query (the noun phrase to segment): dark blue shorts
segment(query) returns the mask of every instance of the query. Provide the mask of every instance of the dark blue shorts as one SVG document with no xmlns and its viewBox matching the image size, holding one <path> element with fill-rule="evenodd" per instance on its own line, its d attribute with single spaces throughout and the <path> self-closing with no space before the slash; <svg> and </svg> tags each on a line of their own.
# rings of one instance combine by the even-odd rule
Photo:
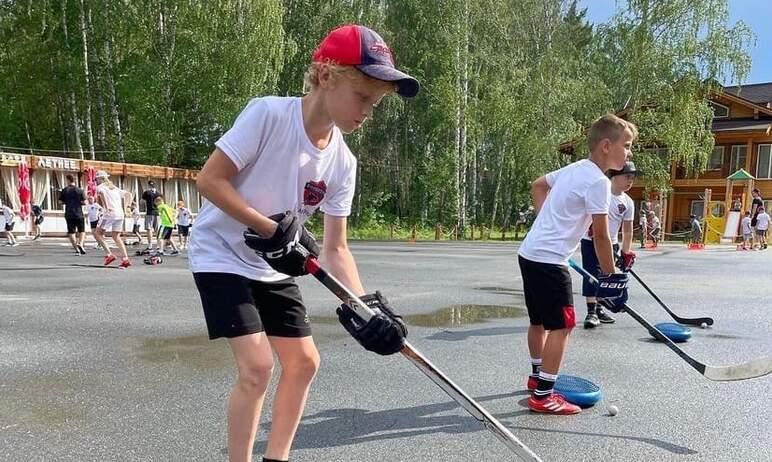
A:
<svg viewBox="0 0 772 462">
<path fill-rule="evenodd" d="M 594 247 L 594 243 L 592 240 L 582 239 L 581 242 L 582 267 L 596 278 L 600 276 L 602 273 Z M 583 279 L 582 288 L 582 295 L 586 297 L 595 297 L 597 290 L 594 285 L 585 279 Z M 619 251 L 619 244 L 613 244 L 613 252 L 615 257 Z"/>
</svg>

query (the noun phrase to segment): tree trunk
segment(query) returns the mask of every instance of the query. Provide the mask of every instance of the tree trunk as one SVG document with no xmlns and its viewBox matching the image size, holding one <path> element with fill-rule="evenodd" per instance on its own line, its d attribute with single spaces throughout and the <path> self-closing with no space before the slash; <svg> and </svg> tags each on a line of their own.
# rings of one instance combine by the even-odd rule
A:
<svg viewBox="0 0 772 462">
<path fill-rule="evenodd" d="M 71 113 L 71 117 L 73 136 L 73 140 L 75 144 L 75 148 L 79 154 L 79 158 L 83 161 L 84 155 L 80 138 L 81 132 L 80 120 L 77 111 L 77 105 L 74 91 L 70 86 L 69 95 L 69 102 Z M 68 31 L 68 27 L 66 11 L 66 1 L 61 2 L 62 14 L 62 25 L 65 42 L 65 49 L 69 51 Z"/>
<path fill-rule="evenodd" d="M 460 94 L 457 113 L 457 220 L 459 232 L 463 237 L 466 224 L 467 194 L 467 161 L 466 157 L 467 151 L 467 124 L 468 80 L 469 33 L 468 27 L 469 5 L 468 0 L 464 0 L 463 18 L 461 18 L 462 30 L 461 39 L 464 43 L 459 43 L 457 51 L 459 66 L 459 84 Z"/>
<path fill-rule="evenodd" d="M 500 196 L 502 173 L 504 169 L 503 167 L 503 163 L 506 150 L 506 144 L 503 144 L 500 148 L 500 155 L 498 161 L 498 169 L 496 182 L 495 189 L 493 196 L 492 211 L 490 221 L 490 226 L 491 230 L 495 226 L 497 213 L 499 205 L 500 200 Z"/>
<path fill-rule="evenodd" d="M 91 111 L 92 105 L 90 91 L 89 53 L 88 52 L 88 38 L 84 0 L 80 0 L 79 4 L 80 10 L 80 19 L 81 33 L 83 48 L 83 66 L 85 86 L 85 97 L 86 111 L 85 124 L 88 141 L 91 160 L 95 160 L 94 140 L 91 119 Z"/>
<path fill-rule="evenodd" d="M 119 162 L 125 162 L 124 143 L 117 99 L 117 94 L 113 69 L 113 62 L 112 49 L 113 35 L 109 34 L 104 43 L 104 48 L 106 67 L 106 72 L 111 115 L 116 137 L 116 144 L 117 158 Z"/>
</svg>

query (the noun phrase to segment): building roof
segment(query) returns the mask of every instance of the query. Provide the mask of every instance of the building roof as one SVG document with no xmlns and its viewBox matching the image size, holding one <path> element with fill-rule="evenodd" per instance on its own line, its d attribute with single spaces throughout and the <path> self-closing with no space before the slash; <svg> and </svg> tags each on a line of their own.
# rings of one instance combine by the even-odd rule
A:
<svg viewBox="0 0 772 462">
<path fill-rule="evenodd" d="M 754 177 L 742 168 L 741 168 L 727 178 L 727 180 L 739 181 L 744 180 L 751 180 L 755 179 Z"/>
<path fill-rule="evenodd" d="M 725 91 L 748 100 L 757 104 L 765 105 L 768 103 L 772 103 L 772 82 L 765 83 L 753 84 L 738 86 L 730 86 L 724 87 Z"/>
<path fill-rule="evenodd" d="M 750 119 L 746 120 L 713 120 L 712 125 L 712 132 L 734 132 L 755 131 L 767 133 L 772 132 L 772 120 L 761 120 Z"/>
</svg>

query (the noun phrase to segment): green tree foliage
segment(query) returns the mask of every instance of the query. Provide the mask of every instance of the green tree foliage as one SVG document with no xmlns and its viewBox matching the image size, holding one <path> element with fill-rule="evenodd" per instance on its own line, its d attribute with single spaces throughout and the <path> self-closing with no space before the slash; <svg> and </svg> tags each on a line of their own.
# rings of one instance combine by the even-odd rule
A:
<svg viewBox="0 0 772 462">
<path fill-rule="evenodd" d="M 412 102 L 390 97 L 377 109 L 373 120 L 347 140 L 360 162 L 353 221 L 364 226 L 397 226 L 492 227 L 509 226 L 529 206 L 529 181 L 584 154 L 580 142 L 573 157 L 559 153 L 559 143 L 580 139 L 589 122 L 605 112 L 623 110 L 642 130 L 637 161 L 646 170 L 649 187 L 666 187 L 670 162 L 677 161 L 694 173 L 705 167 L 712 145 L 709 127 L 711 113 L 704 98 L 718 80 L 742 80 L 750 67 L 746 49 L 754 37 L 744 24 L 728 25 L 726 0 L 627 0 L 609 23 L 592 26 L 575 0 L 222 0 L 202 2 L 183 0 L 0 0 L 0 145 L 61 155 L 100 159 L 196 168 L 202 165 L 215 142 L 251 97 L 270 94 L 298 95 L 314 48 L 329 29 L 352 21 L 377 29 L 392 46 L 398 65 L 421 80 L 422 92 Z M 648 149 L 667 145 L 666 151 Z"/>
</svg>

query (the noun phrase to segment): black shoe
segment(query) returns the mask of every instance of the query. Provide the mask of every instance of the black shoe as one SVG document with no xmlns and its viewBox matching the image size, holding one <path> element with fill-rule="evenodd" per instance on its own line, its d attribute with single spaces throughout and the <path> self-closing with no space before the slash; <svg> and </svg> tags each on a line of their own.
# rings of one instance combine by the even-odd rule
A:
<svg viewBox="0 0 772 462">
<path fill-rule="evenodd" d="M 78 253 L 81 255 L 86 255 L 86 252 L 82 245 L 78 245 L 77 248 Z"/>
<path fill-rule="evenodd" d="M 601 324 L 600 323 L 598 316 L 594 313 L 588 313 L 584 321 L 584 328 L 588 329 L 597 327 Z"/>
<path fill-rule="evenodd" d="M 606 324 L 610 324 L 615 323 L 615 319 L 613 318 L 601 308 L 597 308 L 597 318 L 600 322 L 601 323 Z"/>
</svg>

